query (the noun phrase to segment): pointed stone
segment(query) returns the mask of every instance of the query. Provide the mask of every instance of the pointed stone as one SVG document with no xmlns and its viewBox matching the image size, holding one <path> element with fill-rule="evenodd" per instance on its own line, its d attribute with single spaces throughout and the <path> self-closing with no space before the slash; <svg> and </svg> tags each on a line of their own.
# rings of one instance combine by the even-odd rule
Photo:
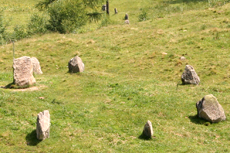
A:
<svg viewBox="0 0 230 153">
<path fill-rule="evenodd" d="M 20 87 L 22 87 L 32 85 L 36 83 L 36 81 L 33 75 L 33 65 L 30 57 L 24 56 L 16 59 L 14 59 L 13 63 L 14 79 L 14 84 Z"/>
<path fill-rule="evenodd" d="M 148 120 L 145 125 L 143 131 L 143 135 L 147 138 L 151 138 L 153 136 L 153 132 L 152 123 Z"/>
<path fill-rule="evenodd" d="M 210 122 L 214 123 L 219 122 L 227 119 L 226 118 L 224 111 L 224 110 L 217 100 L 218 99 L 211 94 L 210 95 L 206 95 L 206 96 L 196 103 L 197 113 L 198 117 L 202 118 Z"/>
<path fill-rule="evenodd" d="M 37 126 L 36 131 L 37 135 L 37 139 L 42 140 L 47 139 L 45 138 L 49 138 L 50 132 L 50 115 L 48 110 L 44 110 L 44 111 L 39 113 L 37 116 Z"/>
<path fill-rule="evenodd" d="M 42 69 L 41 71 L 40 63 L 36 57 L 32 57 L 31 59 L 33 66 L 33 72 L 36 74 L 43 74 Z"/>
<path fill-rule="evenodd" d="M 195 70 L 192 66 L 188 65 L 186 65 L 185 69 L 181 77 L 182 83 L 185 84 L 193 84 L 198 85 L 200 81 L 200 79 L 196 72 L 195 71 Z"/>
</svg>

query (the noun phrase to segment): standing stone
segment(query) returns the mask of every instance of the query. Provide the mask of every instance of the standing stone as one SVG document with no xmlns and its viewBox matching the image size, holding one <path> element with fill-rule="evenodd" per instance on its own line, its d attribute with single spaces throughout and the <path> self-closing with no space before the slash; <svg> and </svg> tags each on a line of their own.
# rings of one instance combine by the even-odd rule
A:
<svg viewBox="0 0 230 153">
<path fill-rule="evenodd" d="M 114 8 L 114 11 L 116 15 L 118 13 L 117 8 Z"/>
<path fill-rule="evenodd" d="M 76 56 L 70 60 L 68 64 L 69 72 L 72 73 L 83 72 L 84 70 L 84 64 L 81 59 L 80 57 Z"/>
<path fill-rule="evenodd" d="M 185 84 L 194 84 L 198 85 L 200 81 L 200 78 L 199 77 L 192 66 L 188 65 L 186 65 L 185 69 L 181 77 L 182 83 Z"/>
<path fill-rule="evenodd" d="M 37 135 L 37 139 L 42 140 L 47 139 L 45 138 L 49 138 L 50 132 L 50 115 L 48 110 L 44 110 L 44 111 L 39 113 L 37 116 L 37 126 L 36 131 Z"/>
<path fill-rule="evenodd" d="M 37 58 L 36 57 L 32 57 L 31 59 L 33 66 L 33 72 L 36 74 L 43 74 L 43 72 L 41 70 L 40 64 Z"/>
<path fill-rule="evenodd" d="M 102 11 L 106 11 L 106 5 L 102 5 Z"/>
<path fill-rule="evenodd" d="M 109 16 L 109 0 L 107 0 L 106 3 L 106 12 Z"/>
<path fill-rule="evenodd" d="M 125 20 L 128 20 L 128 14 L 126 12 L 125 16 Z"/>
<path fill-rule="evenodd" d="M 196 103 L 197 113 L 198 117 L 202 118 L 213 123 L 216 123 L 225 120 L 226 118 L 224 111 L 222 107 L 217 100 L 211 93 L 210 95 L 206 95 L 206 96 Z"/>
<path fill-rule="evenodd" d="M 30 57 L 24 56 L 16 59 L 14 59 L 13 63 L 14 79 L 14 84 L 20 87 L 23 87 L 35 84 L 36 82 L 36 81 L 33 75 L 33 65 Z"/>
<path fill-rule="evenodd" d="M 153 136 L 153 132 L 152 123 L 148 120 L 145 125 L 143 131 L 143 135 L 147 138 L 151 138 Z"/>
</svg>

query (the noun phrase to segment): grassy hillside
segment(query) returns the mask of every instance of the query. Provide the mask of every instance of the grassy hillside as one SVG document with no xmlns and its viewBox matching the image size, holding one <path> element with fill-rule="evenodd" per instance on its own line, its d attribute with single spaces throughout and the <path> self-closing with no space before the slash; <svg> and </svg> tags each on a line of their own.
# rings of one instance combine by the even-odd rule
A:
<svg viewBox="0 0 230 153">
<path fill-rule="evenodd" d="M 15 43 L 15 57 L 28 56 L 37 57 L 40 62 L 44 75 L 35 75 L 37 90 L 30 90 L 0 89 L 0 144 L 1 152 L 133 152 L 229 152 L 229 140 L 230 94 L 229 80 L 230 58 L 229 54 L 230 40 L 230 4 L 225 1 L 131 1 L 127 0 L 121 1 L 114 1 L 110 0 L 110 18 L 113 24 L 103 27 L 100 22 L 81 28 L 84 33 L 76 34 L 65 34 L 52 33 L 21 40 Z M 196 110 L 195 103 L 208 94 L 214 94 L 225 111 L 227 120 L 216 124 L 211 124 L 203 120 L 196 118 Z M 20 23 L 25 25 L 29 19 L 28 16 L 37 11 L 32 8 L 39 1 L 20 1 L 14 0 L 7 2 L 1 0 L 0 4 L 6 5 L 8 9 L 3 9 L 6 20 L 12 18 L 9 29 Z M 13 78 L 12 67 L 13 56 L 12 49 L 12 44 L 0 45 L 0 85 L 4 86 L 12 82 Z M 51 132 L 50 138 L 40 142 L 36 138 L 36 122 L 37 114 L 44 110 L 49 110 L 51 117 Z M 177 86 L 186 64 L 192 65 L 201 79 L 200 85 L 181 85 Z M 85 65 L 85 72 L 78 74 L 69 74 L 67 65 L 69 60 L 76 55 L 80 56 Z M 153 123 L 154 138 L 150 140 L 139 139 L 147 119 Z M 126 25 L 123 20 L 125 13 L 129 14 L 130 24 Z M 140 16 L 146 11 L 148 20 L 139 22 Z M 112 10 L 116 7 L 119 13 L 115 15 Z M 184 61 L 180 60 L 181 55 L 185 57 Z"/>
</svg>

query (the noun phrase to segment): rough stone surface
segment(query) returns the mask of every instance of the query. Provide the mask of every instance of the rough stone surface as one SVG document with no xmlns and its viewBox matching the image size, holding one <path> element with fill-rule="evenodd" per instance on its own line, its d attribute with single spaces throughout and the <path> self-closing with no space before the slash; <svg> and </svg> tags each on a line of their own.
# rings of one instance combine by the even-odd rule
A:
<svg viewBox="0 0 230 153">
<path fill-rule="evenodd" d="M 151 138 L 153 136 L 153 132 L 152 123 L 148 120 L 145 125 L 143 131 L 143 135 L 147 138 Z"/>
<path fill-rule="evenodd" d="M 210 95 L 206 95 L 206 96 L 196 103 L 197 113 L 198 117 L 202 118 L 213 123 L 219 122 L 226 119 L 226 117 L 224 111 L 222 107 L 217 100 L 211 93 Z"/>
<path fill-rule="evenodd" d="M 30 57 L 24 56 L 16 59 L 14 59 L 13 63 L 14 79 L 14 84 L 21 87 L 32 85 L 36 83 L 36 81 L 33 75 L 33 65 Z"/>
<path fill-rule="evenodd" d="M 40 63 L 36 57 L 32 57 L 31 59 L 33 66 L 33 72 L 36 74 L 43 74 L 43 72 L 41 70 Z"/>
<path fill-rule="evenodd" d="M 185 84 L 194 84 L 198 85 L 200 81 L 200 79 L 196 72 L 195 71 L 195 70 L 192 66 L 188 65 L 186 65 L 185 69 L 181 77 L 182 83 Z"/>
<path fill-rule="evenodd" d="M 42 140 L 47 139 L 45 138 L 49 138 L 50 132 L 50 115 L 48 110 L 44 110 L 44 111 L 39 113 L 37 116 L 37 126 L 36 131 L 37 135 L 37 139 Z"/>
<path fill-rule="evenodd" d="M 69 72 L 72 73 L 83 72 L 84 70 L 84 64 L 81 59 L 80 57 L 76 56 L 70 60 L 68 64 Z"/>
</svg>

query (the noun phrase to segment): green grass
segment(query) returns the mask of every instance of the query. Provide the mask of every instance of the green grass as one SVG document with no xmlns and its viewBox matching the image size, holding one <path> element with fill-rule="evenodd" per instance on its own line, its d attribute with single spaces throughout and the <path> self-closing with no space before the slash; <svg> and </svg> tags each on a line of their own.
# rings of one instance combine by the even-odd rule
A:
<svg viewBox="0 0 230 153">
<path fill-rule="evenodd" d="M 83 33 L 62 35 L 57 33 L 47 34 L 17 41 L 15 45 L 15 57 L 28 56 L 37 57 L 40 62 L 42 70 L 44 74 L 35 76 L 39 90 L 31 91 L 23 91 L 12 89 L 0 89 L 0 147 L 2 152 L 133 152 L 229 152 L 229 121 L 230 107 L 229 102 L 230 94 L 229 82 L 230 58 L 229 54 L 230 34 L 229 10 L 230 6 L 227 2 L 224 6 L 222 1 L 176 1 L 131 1 L 110 1 L 111 14 L 110 19 L 114 23 L 105 27 L 100 27 L 100 22 L 82 28 Z M 196 102 L 208 94 L 214 94 L 224 109 L 228 120 L 215 124 L 210 124 L 205 121 L 196 118 Z M 13 78 L 12 67 L 12 44 L 0 46 L 0 86 L 4 86 L 12 82 Z M 51 117 L 51 129 L 50 138 L 40 142 L 36 138 L 36 119 L 39 112 L 49 109 Z M 189 85 L 177 86 L 186 64 L 193 65 L 202 82 L 197 86 Z M 78 74 L 68 74 L 68 60 L 77 55 L 81 57 L 85 65 L 85 72 Z M 1 1 L 0 4 L 4 3 L 14 9 L 25 8 L 28 16 L 34 12 L 29 10 L 25 6 L 31 7 L 39 1 L 16 1 L 5 2 Z M 150 140 L 139 139 L 147 119 L 153 123 L 154 138 Z M 23 11 L 13 12 L 4 12 L 7 20 L 11 14 L 13 19 L 9 26 L 15 27 L 18 16 L 23 15 Z M 138 18 L 142 8 L 146 9 L 149 20 L 140 22 Z M 130 25 L 125 25 L 123 20 L 125 13 L 129 13 Z M 22 25 L 27 23 L 28 18 L 24 16 L 20 18 Z M 118 10 L 118 14 L 114 15 L 112 10 L 115 6 Z M 180 60 L 180 56 L 186 56 L 185 62 Z"/>
</svg>

